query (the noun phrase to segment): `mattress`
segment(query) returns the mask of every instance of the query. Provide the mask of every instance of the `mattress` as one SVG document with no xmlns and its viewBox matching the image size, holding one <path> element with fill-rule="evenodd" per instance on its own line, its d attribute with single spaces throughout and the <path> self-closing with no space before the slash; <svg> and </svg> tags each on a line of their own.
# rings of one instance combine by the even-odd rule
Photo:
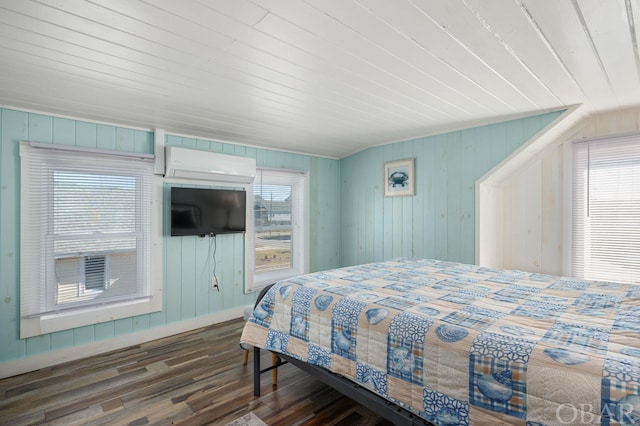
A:
<svg viewBox="0 0 640 426">
<path fill-rule="evenodd" d="M 276 283 L 257 305 L 242 334 L 241 343 L 279 352 L 344 376 L 394 403 L 436 424 L 493 424 L 536 425 L 565 424 L 640 424 L 640 285 L 590 281 L 511 270 L 500 270 L 458 263 L 426 259 L 395 259 L 299 276 Z"/>
</svg>

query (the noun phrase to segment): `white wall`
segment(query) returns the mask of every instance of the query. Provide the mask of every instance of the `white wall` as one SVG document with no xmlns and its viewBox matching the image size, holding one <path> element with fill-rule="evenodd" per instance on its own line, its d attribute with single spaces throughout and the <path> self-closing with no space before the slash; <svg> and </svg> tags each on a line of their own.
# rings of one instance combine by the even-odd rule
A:
<svg viewBox="0 0 640 426">
<path fill-rule="evenodd" d="M 571 144 L 573 140 L 640 131 L 640 107 L 632 109 L 614 111 L 585 118 L 542 151 L 517 172 L 510 177 L 502 187 L 502 226 L 499 246 L 494 249 L 493 253 L 499 253 L 500 260 L 496 266 L 506 268 L 560 275 L 569 275 L 570 242 L 568 238 L 570 234 L 571 195 L 569 190 L 571 170 Z"/>
<path fill-rule="evenodd" d="M 501 266 L 506 268 L 557 274 L 562 274 L 562 213 L 563 187 L 562 146 L 557 146 L 543 158 L 530 161 L 526 168 L 517 175 L 504 187 L 503 194 L 502 253 Z"/>
</svg>

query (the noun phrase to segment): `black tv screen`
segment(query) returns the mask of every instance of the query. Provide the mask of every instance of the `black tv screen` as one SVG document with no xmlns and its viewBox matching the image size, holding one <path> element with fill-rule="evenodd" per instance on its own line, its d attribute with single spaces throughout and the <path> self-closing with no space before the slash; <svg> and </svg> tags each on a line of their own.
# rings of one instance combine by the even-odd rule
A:
<svg viewBox="0 0 640 426">
<path fill-rule="evenodd" d="M 242 232 L 246 231 L 246 190 L 230 190 L 202 188 L 171 187 L 171 236 L 178 236 L 197 235 L 201 236 Z"/>
</svg>

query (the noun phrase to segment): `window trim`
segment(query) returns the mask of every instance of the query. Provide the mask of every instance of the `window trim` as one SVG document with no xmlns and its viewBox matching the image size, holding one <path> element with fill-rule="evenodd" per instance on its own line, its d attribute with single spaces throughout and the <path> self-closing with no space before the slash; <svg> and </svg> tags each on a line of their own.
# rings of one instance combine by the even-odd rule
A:
<svg viewBox="0 0 640 426">
<path fill-rule="evenodd" d="M 302 193 L 302 223 L 298 232 L 295 233 L 303 240 L 299 243 L 301 245 L 302 255 L 297 258 L 300 264 L 294 265 L 290 268 L 256 274 L 255 269 L 255 245 L 251 243 L 255 243 L 254 200 L 253 184 L 247 186 L 247 236 L 245 240 L 245 266 L 246 270 L 245 289 L 245 293 L 260 291 L 263 287 L 280 280 L 309 272 L 309 220 L 310 216 L 309 211 L 309 177 L 308 172 L 299 170 L 257 167 L 257 176 L 262 171 L 281 173 L 289 173 L 301 176 L 300 188 L 295 190 Z M 293 233 L 296 226 L 292 226 L 292 242 L 297 238 Z"/>
<path fill-rule="evenodd" d="M 97 305 L 30 316 L 20 312 L 20 338 L 25 338 L 125 318 L 161 311 L 163 306 L 162 286 L 163 280 L 163 268 L 151 267 L 149 279 L 149 297 L 117 301 L 101 306 Z M 154 174 L 153 169 L 149 176 L 151 183 L 150 227 L 149 262 L 153 265 L 162 265 L 162 177 Z M 73 146 L 47 144 L 27 141 L 20 141 L 20 156 L 27 149 L 45 149 L 63 151 L 74 151 L 84 154 L 93 154 L 103 156 L 126 157 L 137 158 L 148 161 L 154 161 L 154 155 L 141 153 L 102 150 L 98 149 L 86 149 Z M 39 253 L 43 256 L 47 249 L 46 244 L 54 244 L 48 239 L 39 246 Z M 28 235 L 25 220 L 21 220 L 21 236 Z M 21 196 L 21 214 L 27 209 L 25 199 Z M 52 181 L 47 179 L 44 187 L 51 189 Z M 25 238 L 21 238 L 21 253 L 24 252 Z M 52 211 L 48 209 L 47 214 L 51 220 Z M 48 268 L 53 268 L 53 262 L 49 262 Z M 25 167 L 22 167 L 22 173 L 25 173 Z"/>
</svg>

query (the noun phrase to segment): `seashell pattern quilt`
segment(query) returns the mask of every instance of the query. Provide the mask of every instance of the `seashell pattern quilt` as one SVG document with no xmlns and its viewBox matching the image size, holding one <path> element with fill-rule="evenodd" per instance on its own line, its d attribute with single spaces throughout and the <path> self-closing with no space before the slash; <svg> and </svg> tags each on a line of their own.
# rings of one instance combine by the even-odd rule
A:
<svg viewBox="0 0 640 426">
<path fill-rule="evenodd" d="M 340 374 L 435 424 L 476 425 L 494 424 L 533 425 L 591 424 L 614 425 L 640 424 L 640 285 L 590 281 L 511 270 L 500 270 L 464 264 L 424 259 L 397 259 L 303 275 L 282 281 L 273 286 L 258 304 L 243 331 L 241 342 L 288 355 Z"/>
</svg>

